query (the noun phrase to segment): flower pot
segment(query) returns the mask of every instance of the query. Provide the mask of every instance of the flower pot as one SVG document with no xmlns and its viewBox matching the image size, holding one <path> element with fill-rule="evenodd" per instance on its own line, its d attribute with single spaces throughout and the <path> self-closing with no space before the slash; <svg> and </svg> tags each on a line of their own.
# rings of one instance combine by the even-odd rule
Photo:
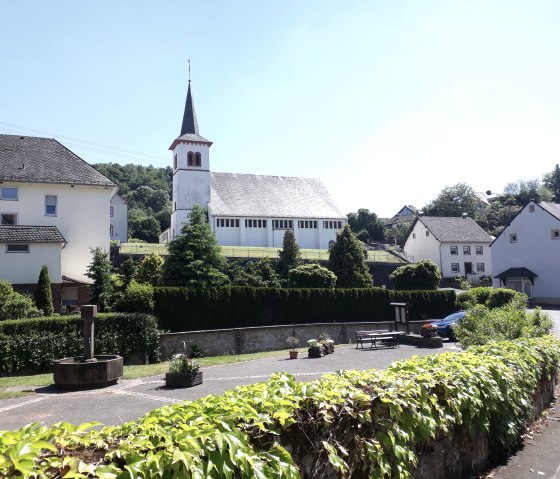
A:
<svg viewBox="0 0 560 479">
<path fill-rule="evenodd" d="M 322 345 L 323 351 L 325 355 L 334 353 L 334 343 L 326 343 Z"/>
<path fill-rule="evenodd" d="M 197 373 L 167 373 L 165 376 L 165 382 L 167 387 L 177 388 L 190 387 L 201 384 L 203 381 L 202 371 L 198 371 Z"/>
<path fill-rule="evenodd" d="M 319 358 L 323 356 L 323 348 L 319 347 L 312 347 L 308 349 L 308 357 L 311 358 Z"/>
<path fill-rule="evenodd" d="M 290 360 L 291 359 L 297 359 L 298 357 L 298 351 L 289 351 Z"/>
</svg>

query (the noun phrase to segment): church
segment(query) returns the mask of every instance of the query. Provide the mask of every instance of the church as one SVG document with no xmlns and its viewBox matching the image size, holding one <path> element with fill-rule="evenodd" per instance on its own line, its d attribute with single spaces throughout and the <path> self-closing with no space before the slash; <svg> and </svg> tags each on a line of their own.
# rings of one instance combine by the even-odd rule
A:
<svg viewBox="0 0 560 479">
<path fill-rule="evenodd" d="M 347 222 L 347 218 L 337 207 L 329 191 L 319 179 L 311 178 L 211 172 L 209 151 L 212 143 L 200 135 L 189 81 L 188 90 L 180 135 L 170 145 L 173 157 L 173 189 L 171 227 L 160 235 L 160 243 L 165 243 L 181 234 L 181 228 L 187 221 L 193 205 L 197 204 L 207 209 L 210 226 L 221 246 L 282 247 L 284 232 L 291 228 L 300 247 L 307 249 L 327 249 L 336 238 L 336 234 Z"/>
</svg>

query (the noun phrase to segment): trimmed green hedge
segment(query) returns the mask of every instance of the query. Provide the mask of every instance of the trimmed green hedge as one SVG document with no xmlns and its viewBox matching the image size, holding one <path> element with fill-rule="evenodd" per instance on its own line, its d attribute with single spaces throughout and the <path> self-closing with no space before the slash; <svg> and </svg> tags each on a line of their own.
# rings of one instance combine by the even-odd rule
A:
<svg viewBox="0 0 560 479">
<path fill-rule="evenodd" d="M 285 289 L 238 287 L 228 287 L 200 290 L 181 288 L 161 288 L 154 289 L 155 311 L 162 329 L 173 331 L 185 331 L 226 328 L 326 322 L 381 321 L 390 321 L 394 319 L 394 312 L 390 302 L 407 302 L 411 304 L 410 319 L 441 318 L 457 309 L 455 292 L 451 291 L 393 291 L 380 288 L 362 289 Z"/>
<path fill-rule="evenodd" d="M 62 422 L 49 427 L 30 425 L 16 431 L 0 433 L 0 476 L 10 478 L 34 475 L 41 477 L 89 477 L 129 479 L 138 478 L 245 478 L 314 479 L 322 477 L 383 478 L 410 478 L 422 454 L 433 450 L 435 441 L 451 435 L 456 429 L 488 434 L 490 454 L 510 450 L 531 419 L 536 393 L 555 375 L 560 359 L 560 342 L 551 336 L 541 338 L 495 343 L 463 352 L 432 355 L 395 363 L 386 370 L 350 371 L 329 375 L 310 383 L 297 382 L 293 376 L 279 373 L 266 382 L 236 388 L 219 396 L 211 395 L 193 402 L 188 401 L 156 409 L 135 422 L 86 431 L 94 423 L 76 427 Z"/>
<path fill-rule="evenodd" d="M 21 371 L 38 372 L 49 370 L 54 360 L 66 357 L 83 355 L 83 320 L 78 316 L 53 316 L 49 317 L 0 321 L 0 374 L 9 374 Z M 119 354 L 125 358 L 138 352 L 153 362 L 159 361 L 159 339 L 156 318 L 152 315 L 137 313 L 100 313 L 95 324 L 95 354 Z"/>
</svg>

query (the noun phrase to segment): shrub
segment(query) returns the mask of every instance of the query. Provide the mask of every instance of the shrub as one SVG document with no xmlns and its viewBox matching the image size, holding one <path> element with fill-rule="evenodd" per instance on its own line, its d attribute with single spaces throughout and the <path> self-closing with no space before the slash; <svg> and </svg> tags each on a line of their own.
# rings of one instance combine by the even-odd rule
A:
<svg viewBox="0 0 560 479">
<path fill-rule="evenodd" d="M 83 320 L 77 316 L 53 316 L 49 317 L 2 321 L 0 325 L 0 374 L 9 374 L 21 371 L 40 372 L 49 370 L 53 361 L 65 357 L 83 355 Z M 159 361 L 159 337 L 156 318 L 148 314 L 132 313 L 107 313 L 98 315 L 95 325 L 95 354 L 119 354 L 125 358 L 137 353 L 153 362 Z"/>
<path fill-rule="evenodd" d="M 15 292 L 13 292 L 3 303 L 0 313 L 0 319 L 8 320 L 9 319 L 15 320 L 24 318 L 28 318 L 41 315 L 41 312 L 36 308 L 34 300 L 29 296 Z"/>
<path fill-rule="evenodd" d="M 412 477 L 420 456 L 438 446 L 436 442 L 458 431 L 459 435 L 480 432 L 489 437 L 489 454 L 511 450 L 531 418 L 535 396 L 546 381 L 550 381 L 560 362 L 560 341 L 549 336 L 543 339 L 506 342 L 475 348 L 471 352 L 431 355 L 394 363 L 386 370 L 342 371 L 309 383 L 298 382 L 291 375 L 277 374 L 265 382 L 239 387 L 223 394 L 166 406 L 150 412 L 136 422 L 87 431 L 93 424 L 78 426 L 62 423 L 47 427 L 33 425 L 0 434 L 0 477 L 20 477 L 21 449 L 25 443 L 25 473 L 30 476 L 47 477 L 77 476 L 85 471 L 92 477 L 224 477 L 225 470 L 233 477 L 317 478 L 324 477 Z M 101 449 L 102 458 L 83 453 L 94 449 Z"/>
<path fill-rule="evenodd" d="M 520 293 L 510 289 L 502 288 L 477 287 L 461 293 L 457 297 L 458 301 L 463 309 L 467 309 L 472 306 L 477 305 L 483 305 L 491 309 L 503 306 L 512 301 L 518 297 L 524 298 L 525 304 L 527 300 L 526 296 Z"/>
<path fill-rule="evenodd" d="M 290 270 L 288 274 L 288 284 L 290 288 L 334 288 L 336 283 L 336 275 L 328 269 L 323 267 L 318 264 L 305 264 Z"/>
<path fill-rule="evenodd" d="M 118 304 L 118 311 L 135 312 L 140 312 L 151 313 L 154 308 L 154 289 L 152 285 L 146 283 L 140 284 L 133 280 L 126 288 L 122 298 Z"/>
<path fill-rule="evenodd" d="M 400 290 L 437 290 L 442 278 L 441 272 L 436 264 L 430 260 L 422 260 L 415 263 L 398 267 L 389 277 L 395 282 L 395 289 Z"/>
<path fill-rule="evenodd" d="M 38 285 L 36 294 L 35 298 L 35 302 L 38 309 L 42 311 L 44 316 L 52 315 L 54 311 L 52 297 L 51 284 L 48 272 L 48 267 L 44 264 L 41 269 L 38 281 Z"/>
<path fill-rule="evenodd" d="M 466 316 L 454 328 L 454 333 L 463 347 L 482 345 L 491 341 L 510 340 L 531 337 L 540 337 L 548 334 L 553 324 L 549 316 L 539 308 L 527 312 L 525 298 L 519 294 L 512 301 L 501 307 L 492 309 L 481 305 L 477 305 L 467 312 Z"/>
</svg>

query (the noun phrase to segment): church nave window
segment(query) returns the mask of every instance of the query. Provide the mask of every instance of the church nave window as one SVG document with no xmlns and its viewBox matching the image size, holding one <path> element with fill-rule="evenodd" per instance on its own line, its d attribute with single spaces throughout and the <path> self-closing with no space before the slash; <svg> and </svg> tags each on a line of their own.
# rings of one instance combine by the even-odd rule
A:
<svg viewBox="0 0 560 479">
<path fill-rule="evenodd" d="M 245 219 L 245 227 L 248 228 L 266 228 L 267 226 L 267 220 L 255 219 Z"/>
<path fill-rule="evenodd" d="M 293 229 L 293 221 L 291 220 L 273 220 L 273 229 Z"/>
<path fill-rule="evenodd" d="M 317 221 L 309 220 L 298 220 L 298 228 L 303 229 L 314 229 L 318 228 L 318 223 Z"/>
<path fill-rule="evenodd" d="M 239 219 L 221 218 L 217 218 L 216 223 L 217 227 L 239 227 L 240 221 L 239 223 Z"/>
<path fill-rule="evenodd" d="M 326 229 L 342 229 L 342 221 L 324 221 L 323 224 L 323 228 Z"/>
</svg>

